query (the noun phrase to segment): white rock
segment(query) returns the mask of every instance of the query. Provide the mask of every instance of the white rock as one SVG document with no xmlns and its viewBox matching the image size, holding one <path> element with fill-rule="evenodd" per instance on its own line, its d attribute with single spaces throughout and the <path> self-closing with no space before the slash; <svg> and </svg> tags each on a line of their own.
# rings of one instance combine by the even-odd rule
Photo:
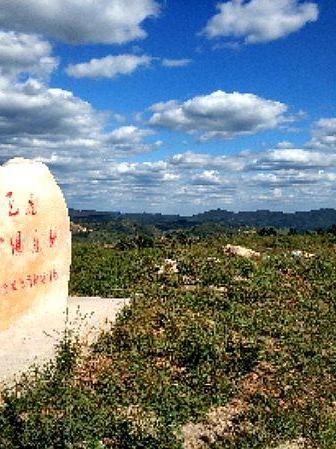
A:
<svg viewBox="0 0 336 449">
<path fill-rule="evenodd" d="M 218 258 L 214 257 L 207 257 L 207 258 L 206 260 L 210 262 L 219 263 L 222 261 Z"/>
<path fill-rule="evenodd" d="M 295 250 L 291 252 L 291 255 L 295 257 L 298 257 L 311 258 L 315 256 L 315 254 L 306 252 L 301 250 Z"/>
<path fill-rule="evenodd" d="M 236 246 L 229 244 L 227 244 L 224 248 L 224 253 L 230 256 L 238 256 L 248 258 L 258 258 L 260 257 L 260 253 L 245 247 L 240 246 Z"/>
</svg>

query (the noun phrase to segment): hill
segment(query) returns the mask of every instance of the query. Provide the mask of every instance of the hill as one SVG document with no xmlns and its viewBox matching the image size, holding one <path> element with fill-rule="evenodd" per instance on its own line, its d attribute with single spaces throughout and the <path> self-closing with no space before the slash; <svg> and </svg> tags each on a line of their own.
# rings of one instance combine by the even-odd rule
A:
<svg viewBox="0 0 336 449">
<path fill-rule="evenodd" d="M 208 223 L 214 223 L 219 224 L 228 228 L 254 228 L 273 227 L 277 229 L 291 228 L 300 231 L 304 231 L 322 229 L 326 229 L 336 224 L 336 210 L 331 208 L 307 211 L 299 211 L 292 213 L 287 213 L 279 211 L 262 210 L 233 212 L 221 209 L 211 210 L 191 216 L 172 215 L 143 213 L 133 213 L 105 212 L 93 210 L 78 210 L 69 208 L 69 211 L 71 220 L 76 223 L 81 222 L 99 222 L 128 220 L 141 225 L 150 225 L 155 227 L 161 231 L 167 231 L 179 229 L 189 229 L 193 227 Z"/>
<path fill-rule="evenodd" d="M 0 448 L 7 449 L 283 449 L 334 449 L 336 439 L 336 338 L 334 330 L 336 319 L 336 276 L 335 235 L 325 233 L 295 234 L 269 236 L 239 232 L 182 243 L 166 240 L 162 246 L 122 251 L 92 242 L 73 242 L 70 291 L 73 296 L 131 297 L 129 306 L 125 308 L 110 331 L 103 334 L 94 346 L 82 349 L 76 338 L 72 344 L 69 334 L 60 344 L 56 360 L 43 371 L 33 371 L 32 379 L 23 377 L 14 390 L 5 392 L 0 400 Z M 228 244 L 243 246 L 255 251 L 244 257 L 227 250 Z"/>
</svg>

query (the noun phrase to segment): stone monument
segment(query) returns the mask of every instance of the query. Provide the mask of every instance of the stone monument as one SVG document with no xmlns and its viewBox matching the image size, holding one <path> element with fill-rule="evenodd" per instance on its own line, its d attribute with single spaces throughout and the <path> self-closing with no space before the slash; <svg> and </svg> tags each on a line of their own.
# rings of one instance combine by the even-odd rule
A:
<svg viewBox="0 0 336 449">
<path fill-rule="evenodd" d="M 12 374 L 11 359 L 16 369 L 25 369 L 34 361 L 34 357 L 45 350 L 38 345 L 45 340 L 44 330 L 52 333 L 53 329 L 48 327 L 48 322 L 65 321 L 65 312 L 67 303 L 71 258 L 71 244 L 70 221 L 64 197 L 48 167 L 42 163 L 16 157 L 0 167 L 0 379 L 4 379 L 7 375 Z M 45 348 L 46 353 L 50 353 L 50 348 Z"/>
</svg>

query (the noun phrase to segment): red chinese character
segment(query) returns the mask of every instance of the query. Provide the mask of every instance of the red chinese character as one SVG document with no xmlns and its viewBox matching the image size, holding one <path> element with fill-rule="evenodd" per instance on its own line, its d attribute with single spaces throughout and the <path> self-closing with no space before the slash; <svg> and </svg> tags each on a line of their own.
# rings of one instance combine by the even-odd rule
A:
<svg viewBox="0 0 336 449">
<path fill-rule="evenodd" d="M 49 279 L 51 283 L 53 280 L 57 280 L 58 278 L 58 274 L 56 270 L 54 269 L 52 270 L 50 270 L 49 275 Z"/>
<path fill-rule="evenodd" d="M 52 229 L 50 229 L 49 235 L 49 239 L 50 247 L 53 247 L 55 243 L 56 237 L 57 239 L 57 235 L 56 231 L 52 231 Z"/>
<path fill-rule="evenodd" d="M 39 238 L 35 236 L 33 240 L 33 252 L 39 252 L 40 250 Z M 37 229 L 34 231 L 37 232 Z"/>
<path fill-rule="evenodd" d="M 11 199 L 13 195 L 13 192 L 9 191 L 11 192 L 7 192 L 6 197 L 9 198 L 9 216 L 15 216 L 19 214 L 19 209 L 16 209 L 15 213 L 13 210 L 13 200 Z"/>
<path fill-rule="evenodd" d="M 44 285 L 46 282 L 47 277 L 47 273 L 43 273 L 41 277 L 41 280 Z"/>
<path fill-rule="evenodd" d="M 3 284 L 2 284 L 1 288 L 4 292 L 4 294 L 7 294 L 8 293 L 7 288 L 8 290 L 8 285 L 9 284 L 5 283 Z"/>
<path fill-rule="evenodd" d="M 28 215 L 35 215 L 37 214 L 35 201 L 34 198 L 33 194 L 30 194 L 30 199 L 28 201 L 28 207 L 25 214 Z"/>
<path fill-rule="evenodd" d="M 33 282 L 32 277 L 29 273 L 26 277 L 26 278 L 29 283 L 29 287 L 32 287 L 33 286 Z"/>
<path fill-rule="evenodd" d="M 10 240 L 10 243 L 12 247 L 12 255 L 13 255 L 17 252 L 22 254 L 23 248 L 21 236 L 21 231 L 18 231 L 16 237 L 14 241 L 12 237 Z"/>
<path fill-rule="evenodd" d="M 40 275 L 36 274 L 35 274 L 33 276 L 33 285 L 35 286 L 37 285 L 39 281 Z"/>
</svg>

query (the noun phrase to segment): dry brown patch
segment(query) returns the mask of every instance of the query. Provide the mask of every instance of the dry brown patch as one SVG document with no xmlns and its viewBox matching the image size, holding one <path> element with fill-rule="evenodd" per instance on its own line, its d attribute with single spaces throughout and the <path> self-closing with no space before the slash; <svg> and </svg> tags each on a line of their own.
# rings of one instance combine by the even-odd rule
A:
<svg viewBox="0 0 336 449">
<path fill-rule="evenodd" d="M 118 407 L 117 409 L 118 415 L 131 422 L 133 426 L 139 430 L 148 434 L 154 437 L 157 437 L 157 423 L 158 419 L 156 415 L 153 411 L 146 411 L 138 405 L 131 405 L 127 407 Z"/>
<path fill-rule="evenodd" d="M 111 365 L 111 358 L 100 354 L 93 357 L 91 356 L 82 359 L 78 364 L 75 371 L 74 376 L 74 385 L 82 387 L 86 389 L 93 389 L 96 384 L 97 384 L 100 373 Z"/>
<path fill-rule="evenodd" d="M 306 439 L 302 438 L 298 438 L 298 439 L 291 441 L 284 442 L 279 445 L 275 447 L 269 447 L 266 449 L 311 449 L 312 447 L 310 443 Z"/>
<path fill-rule="evenodd" d="M 260 362 L 253 371 L 244 376 L 239 383 L 236 397 L 224 406 L 216 407 L 212 407 L 207 414 L 203 422 L 186 424 L 182 430 L 185 449 L 207 449 L 219 439 L 223 439 L 228 442 L 233 441 L 238 437 L 247 434 L 252 428 L 252 424 L 247 420 L 247 415 L 250 409 L 250 401 L 253 396 L 257 394 L 271 395 L 278 398 L 281 390 L 277 384 L 274 366 L 270 363 L 264 362 Z"/>
</svg>

